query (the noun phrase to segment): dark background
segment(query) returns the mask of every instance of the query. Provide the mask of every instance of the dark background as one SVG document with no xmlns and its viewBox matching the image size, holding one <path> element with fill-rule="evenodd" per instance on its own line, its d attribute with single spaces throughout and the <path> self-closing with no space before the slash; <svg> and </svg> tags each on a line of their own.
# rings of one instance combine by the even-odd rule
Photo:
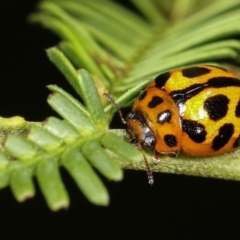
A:
<svg viewBox="0 0 240 240">
<path fill-rule="evenodd" d="M 18 203 L 13 197 L 9 188 L 0 191 L 0 234 L 2 239 L 10 239 L 14 237 L 21 239 L 114 239 L 151 239 L 155 237 L 163 239 L 200 239 L 214 237 L 229 237 L 238 236 L 239 231 L 240 201 L 240 182 L 229 181 L 163 174 L 154 174 L 155 184 L 151 187 L 147 184 L 146 173 L 142 171 L 125 171 L 125 179 L 119 183 L 105 181 L 111 197 L 109 207 L 97 207 L 88 202 L 65 171 L 61 171 L 71 199 L 71 204 L 68 210 L 55 213 L 51 212 L 46 205 L 42 195 L 38 188 L 34 198 L 24 203 Z M 27 16 L 35 10 L 36 1 L 14 1 L 1 2 L 1 12 L 0 16 L 1 24 L 1 79 L 0 96 L 1 108 L 0 115 L 6 117 L 17 115 L 23 116 L 29 121 L 42 121 L 48 116 L 54 114 L 45 101 L 49 92 L 45 86 L 49 84 L 56 84 L 68 91 L 72 91 L 62 76 L 47 58 L 44 49 L 56 45 L 60 40 L 50 32 L 37 25 L 31 25 L 27 20 Z"/>
</svg>

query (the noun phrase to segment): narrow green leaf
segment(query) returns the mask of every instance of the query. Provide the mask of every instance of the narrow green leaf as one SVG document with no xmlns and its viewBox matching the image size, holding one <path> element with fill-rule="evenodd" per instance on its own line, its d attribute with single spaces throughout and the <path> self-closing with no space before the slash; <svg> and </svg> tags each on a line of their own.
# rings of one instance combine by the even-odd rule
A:
<svg viewBox="0 0 240 240">
<path fill-rule="evenodd" d="M 85 45 L 81 44 L 77 44 L 74 42 L 68 41 L 64 41 L 66 42 L 61 42 L 59 46 L 60 50 L 74 63 L 77 69 L 81 68 L 85 68 L 92 73 L 100 78 L 104 84 L 104 85 L 108 86 L 109 84 L 108 80 L 102 72 L 103 68 L 100 68 L 101 64 L 99 66 L 99 61 L 96 60 L 101 58 L 96 54 L 90 54 L 88 53 Z M 102 62 L 104 63 L 104 59 Z"/>
<path fill-rule="evenodd" d="M 193 26 L 198 27 L 198 25 L 202 25 L 207 22 L 209 22 L 209 20 L 222 15 L 226 12 L 236 9 L 240 6 L 240 4 L 239 0 L 234 0 L 228 1 L 222 0 L 218 0 L 208 6 L 200 11 L 193 14 L 177 24 L 168 29 L 168 34 L 172 34 L 173 32 L 177 32 L 182 34 L 184 30 L 185 31 L 189 30 L 189 27 Z"/>
<path fill-rule="evenodd" d="M 29 18 L 31 22 L 36 23 L 40 23 L 46 28 L 54 32 L 62 39 L 73 42 L 78 42 L 74 32 L 69 29 L 67 25 L 59 19 L 44 12 L 45 13 L 41 13 L 33 14 Z"/>
<path fill-rule="evenodd" d="M 125 141 L 115 134 L 110 132 L 109 132 L 105 134 L 101 140 L 101 144 L 105 147 L 112 151 L 126 160 L 126 161 L 134 163 L 134 162 L 138 162 L 143 161 L 143 157 L 139 150 L 134 147 L 129 143 Z"/>
<path fill-rule="evenodd" d="M 4 143 L 4 147 L 9 154 L 11 154 L 11 156 L 15 157 L 23 161 L 30 159 L 37 155 L 37 151 L 34 149 L 32 145 L 25 140 L 24 139 L 12 134 L 9 134 L 6 139 Z"/>
<path fill-rule="evenodd" d="M 8 172 L 4 171 L 1 170 L 0 173 L 0 189 L 2 189 L 8 186 L 10 178 L 10 176 Z"/>
<path fill-rule="evenodd" d="M 50 133 L 46 130 L 40 127 L 34 126 L 32 126 L 27 137 L 28 140 L 32 142 L 38 146 L 42 148 L 46 151 L 53 151 L 57 149 L 62 145 L 61 140 Z"/>
<path fill-rule="evenodd" d="M 100 68 L 99 67 L 99 63 L 98 65 L 95 61 L 96 59 L 91 55 L 87 52 L 86 46 L 81 44 L 77 44 L 73 42 L 67 41 L 60 43 L 59 47 L 64 54 L 75 64 L 76 68 L 86 68 L 91 72 L 98 76 L 98 77 L 102 79 L 103 82 L 107 87 L 109 83 L 106 78 L 102 73 Z"/>
<path fill-rule="evenodd" d="M 51 48 L 50 47 L 47 51 L 47 54 L 49 58 L 60 71 L 65 77 L 75 90 L 80 96 L 81 94 L 81 93 L 77 83 L 78 76 L 76 71 L 70 62 L 65 56 L 62 52 L 55 47 Z"/>
<path fill-rule="evenodd" d="M 37 180 L 45 198 L 48 205 L 51 210 L 56 211 L 60 209 L 64 209 L 68 208 L 69 204 L 69 197 L 61 178 L 58 167 L 58 163 L 57 159 L 42 159 L 39 163 L 36 170 L 36 174 Z"/>
<path fill-rule="evenodd" d="M 65 41 L 67 40 L 60 42 L 58 46 L 59 48 L 68 59 L 71 60 L 72 64 L 77 68 L 80 66 L 84 68 L 87 68 L 86 60 L 81 57 L 81 50 L 80 53 L 75 52 L 80 48 L 77 48 L 75 44 L 69 41 Z M 87 56 L 89 57 L 88 54 Z M 80 49 L 82 49 L 81 47 Z M 84 49 L 83 50 L 84 52 Z"/>
<path fill-rule="evenodd" d="M 60 45 L 60 49 L 65 51 L 62 51 L 67 54 L 69 50 L 73 50 L 75 54 L 75 59 L 85 64 L 77 64 L 76 67 L 78 68 L 82 67 L 86 68 L 100 78 L 101 78 L 105 85 L 108 86 L 108 81 L 105 77 L 101 70 L 97 61 L 92 56 L 98 57 L 98 59 L 103 59 L 107 58 L 106 56 L 102 57 L 101 55 L 107 55 L 100 47 L 97 52 L 93 52 L 93 48 L 88 49 L 90 40 L 92 40 L 90 36 L 87 38 L 84 46 L 81 41 L 82 38 L 78 37 L 88 35 L 90 34 L 83 28 L 79 28 L 82 32 L 76 35 L 76 31 L 72 30 L 66 22 L 62 22 L 56 18 L 48 16 L 44 13 L 44 15 L 38 14 L 31 16 L 31 22 L 41 22 L 45 27 L 50 29 L 55 32 L 63 39 L 71 44 L 67 46 L 69 48 L 64 47 Z M 67 70 L 65 69 L 65 65 L 61 66 L 61 62 L 54 62 L 55 59 L 52 59 L 53 62 L 58 65 L 57 67 L 61 69 L 63 74 L 67 77 L 67 79 L 73 87 L 78 94 L 82 94 L 74 86 L 74 79 L 69 79 Z M 71 62 L 73 60 L 70 58 Z M 88 52 L 91 50 L 91 53 Z M 68 55 L 69 58 L 69 53 Z"/>
<path fill-rule="evenodd" d="M 4 188 L 5 187 L 9 184 L 9 178 L 10 180 L 9 173 L 9 169 L 8 169 L 10 161 L 9 160 L 4 154 L 0 153 L 0 189 Z"/>
<path fill-rule="evenodd" d="M 79 131 L 82 135 L 87 134 L 92 131 L 94 127 L 90 120 L 83 115 L 81 111 L 70 101 L 64 96 L 58 93 L 54 93 L 48 98 L 48 102 L 51 107 L 61 116 L 65 119 Z"/>
<path fill-rule="evenodd" d="M 171 54 L 173 55 L 177 53 L 186 49 L 206 43 L 216 41 L 220 39 L 232 38 L 239 34 L 240 30 L 239 26 L 235 24 L 235 23 L 240 21 L 240 10 L 236 8 L 235 14 L 229 13 L 225 16 L 220 16 L 216 19 L 214 19 L 206 25 L 204 24 L 197 28 L 193 24 L 192 28 L 194 29 L 183 34 L 176 33 L 169 37 L 166 37 L 158 42 L 156 45 L 149 50 L 146 56 L 143 57 L 147 60 L 148 56 L 151 56 L 155 54 L 161 53 L 162 59 L 166 56 Z"/>
<path fill-rule="evenodd" d="M 161 13 L 154 4 L 154 1 L 148 0 L 150 1 L 140 0 L 132 0 L 132 1 L 135 5 L 145 17 L 149 20 L 154 24 L 158 26 L 161 25 L 159 26 L 166 24 L 167 22 L 163 15 Z"/>
<path fill-rule="evenodd" d="M 66 143 L 68 143 L 72 142 L 78 138 L 79 138 L 80 135 L 79 134 L 73 127 L 62 120 L 59 119 L 54 117 L 49 117 L 43 124 L 43 128 L 47 129 L 49 132 L 61 139 Z"/>
<path fill-rule="evenodd" d="M 123 85 L 117 89 L 123 91 L 127 89 L 132 87 L 140 82 L 145 81 L 147 78 L 149 84 L 155 77 L 164 72 L 189 65 L 193 65 L 195 63 L 201 63 L 203 64 L 209 62 L 213 62 L 219 60 L 226 60 L 224 59 L 234 60 L 237 58 L 239 53 L 235 49 L 227 48 L 219 48 L 211 49 L 203 51 L 197 49 L 191 50 L 166 58 L 164 63 L 160 64 L 162 65 L 153 64 L 150 71 L 146 66 L 146 71 L 133 74 L 133 75 L 128 77 L 128 84 L 126 78 L 126 84 L 121 84 Z"/>
<path fill-rule="evenodd" d="M 175 0 L 171 7 L 171 9 L 169 18 L 173 21 L 178 22 L 184 18 L 191 10 L 195 10 L 193 9 L 192 8 L 197 5 L 196 4 L 194 0 Z"/>
<path fill-rule="evenodd" d="M 134 35 L 132 36 L 137 36 L 137 38 L 146 37 L 148 37 L 151 29 L 151 25 L 140 16 L 136 14 L 132 11 L 126 8 L 121 6 L 120 4 L 115 4 L 117 3 L 113 1 L 103 0 L 101 1 L 82 1 L 81 4 L 85 4 L 84 5 L 89 7 L 89 9 L 94 9 L 95 13 L 101 14 L 109 19 L 113 22 L 115 26 L 118 26 L 118 28 L 126 29 L 126 32 L 130 32 Z"/>
<path fill-rule="evenodd" d="M 95 27 L 86 25 L 86 29 L 97 39 L 104 44 L 106 44 L 111 51 L 115 53 L 115 55 L 122 59 L 124 62 L 124 60 L 127 61 L 135 52 L 135 48 L 131 47 L 131 44 L 127 45 L 126 44 L 121 42 L 113 35 L 108 35 L 105 31 L 105 34 L 100 27 Z M 117 30 L 120 31 L 121 29 Z"/>
<path fill-rule="evenodd" d="M 40 8 L 47 14 L 48 14 L 53 17 L 53 22 L 56 19 L 60 21 L 69 29 L 71 33 L 74 33 L 73 40 L 77 47 L 83 45 L 85 48 L 87 54 L 93 56 L 97 55 L 98 56 L 103 59 L 107 59 L 108 55 L 105 51 L 103 51 L 101 47 L 97 44 L 95 40 L 89 33 L 85 28 L 84 24 L 81 22 L 76 20 L 76 18 L 69 15 L 61 8 L 56 4 L 52 2 L 49 2 L 45 1 L 41 3 Z M 90 71 L 96 73 L 99 77 L 103 78 L 104 76 L 101 71 L 98 67 L 97 63 L 96 63 L 93 58 L 92 60 L 89 58 L 87 59 L 92 61 L 90 63 L 87 68 L 92 70 Z M 65 39 L 69 40 L 69 36 L 62 36 L 63 39 Z M 59 29 L 54 29 L 55 31 Z M 48 24 L 47 21 L 46 24 Z"/>
<path fill-rule="evenodd" d="M 15 197 L 17 201 L 22 202 L 26 200 L 27 199 L 32 198 L 35 194 L 35 189 L 32 177 L 33 177 L 33 169 L 31 168 L 20 168 L 22 169 L 17 169 L 12 172 L 10 180 L 10 186 L 14 196 Z"/>
<path fill-rule="evenodd" d="M 76 149 L 72 149 L 70 150 L 66 150 L 62 156 L 62 164 L 66 169 L 75 181 L 80 189 L 89 201 L 93 203 L 93 204 L 105 206 L 108 205 L 109 200 L 109 196 L 107 190 L 103 184 L 100 179 L 89 164 L 87 162 L 82 154 Z"/>
<path fill-rule="evenodd" d="M 7 168 L 10 162 L 10 161 L 4 154 L 0 152 L 0 170 L 3 170 Z"/>
<path fill-rule="evenodd" d="M 60 93 L 62 95 L 70 101 L 85 117 L 90 118 L 90 114 L 89 113 L 83 104 L 81 103 L 75 98 L 67 92 L 61 88 L 57 87 L 59 86 L 53 85 L 48 85 L 47 88 L 54 92 Z"/>
<path fill-rule="evenodd" d="M 97 29 L 101 29 L 99 33 L 107 41 L 101 41 L 105 44 L 106 42 L 110 48 L 115 51 L 119 51 L 119 54 L 121 54 L 117 47 L 122 48 L 123 52 L 128 51 L 132 52 L 132 46 L 137 43 L 137 38 L 129 38 L 129 32 L 126 26 L 124 32 L 124 28 L 120 27 L 116 28 L 116 23 L 114 20 L 110 21 L 107 15 L 103 14 L 96 14 L 93 8 L 87 7 L 85 3 L 81 4 L 73 1 L 60 1 L 58 6 L 60 6 L 70 14 L 68 15 L 74 15 L 81 16 L 81 21 L 84 21 L 86 24 L 86 28 L 89 29 L 89 28 L 93 30 L 94 33 Z M 111 42 L 117 46 L 115 48 L 111 43 Z"/>
<path fill-rule="evenodd" d="M 62 41 L 59 45 L 59 47 L 64 54 L 71 60 L 78 69 L 81 65 L 81 67 L 88 70 L 90 72 L 96 76 L 97 74 L 89 68 L 87 63 L 88 59 L 84 59 L 84 57 L 96 60 L 98 64 L 98 67 L 102 67 L 100 68 L 103 69 L 106 76 L 101 77 L 99 76 L 95 77 L 101 79 L 103 85 L 104 84 L 106 87 L 109 86 L 109 82 L 107 82 L 113 78 L 114 77 L 110 77 L 111 75 L 115 73 L 117 69 L 122 69 L 126 67 L 126 62 L 123 61 L 118 58 L 114 55 L 110 56 L 110 52 L 109 55 L 109 59 L 111 60 L 104 60 L 100 59 L 98 55 L 91 56 L 90 55 L 81 53 L 81 51 L 85 51 L 84 46 L 77 46 L 73 43 L 69 41 Z M 104 68 L 105 66 L 109 67 L 105 70 Z"/>
<path fill-rule="evenodd" d="M 122 170 L 114 160 L 104 151 L 99 143 L 100 142 L 94 141 L 96 140 L 92 140 L 82 145 L 82 151 L 84 155 L 98 171 L 104 175 L 107 179 L 118 181 L 122 179 L 123 175 L 123 174 Z"/>
<path fill-rule="evenodd" d="M 127 91 L 123 94 L 117 99 L 115 101 L 117 105 L 121 107 L 125 107 L 129 102 L 139 94 L 141 90 L 144 90 L 149 83 L 149 80 L 142 81 L 140 84 L 136 85 L 138 86 L 133 87 L 128 91 Z M 115 107 L 111 104 L 110 104 L 104 109 L 105 113 L 112 113 L 116 111 Z M 122 86 L 120 85 L 121 86 L 117 86 L 115 90 L 117 92 L 122 90 Z"/>
<path fill-rule="evenodd" d="M 173 60 L 174 57 L 175 59 L 174 63 L 176 61 L 180 62 L 181 60 L 186 61 L 185 57 L 192 57 L 190 60 L 194 61 L 194 56 L 196 59 L 198 54 L 210 53 L 209 54 L 209 58 L 211 58 L 211 52 L 213 52 L 219 50 L 233 50 L 237 52 L 240 52 L 240 41 L 232 39 L 228 40 L 219 41 L 203 45 L 201 45 L 192 49 L 191 48 L 187 50 L 174 54 L 174 55 L 170 54 L 169 56 L 165 56 L 163 65 L 167 66 L 170 65 L 171 67 Z M 157 67 L 159 66 L 159 62 L 163 60 L 161 55 L 160 54 L 156 54 L 153 56 L 149 57 L 148 61 L 143 60 L 136 64 L 134 69 L 131 71 L 131 75 L 135 75 L 141 72 L 137 69 L 142 69 L 144 66 L 145 68 L 144 74 L 146 72 L 148 68 Z M 165 68 L 160 66 L 159 70 L 160 69 L 164 69 Z M 219 53 L 219 56 L 221 56 L 221 53 Z M 222 57 L 225 58 L 226 56 Z"/>
<path fill-rule="evenodd" d="M 86 105 L 91 115 L 93 121 L 96 126 L 101 130 L 105 130 L 108 126 L 108 124 L 106 118 L 101 101 L 95 85 L 93 80 L 89 74 L 86 70 L 80 70 L 79 73 L 78 80 L 79 86 L 83 94 L 83 98 Z"/>
<path fill-rule="evenodd" d="M 77 59 L 84 63 L 83 65 L 77 65 L 77 67 L 83 67 L 88 69 L 91 73 L 95 75 L 99 78 L 101 78 L 103 84 L 107 87 L 109 87 L 109 82 L 105 75 L 110 76 L 114 74 L 114 70 L 112 62 L 113 59 L 116 59 L 116 54 L 112 54 L 103 50 L 99 45 L 87 28 L 86 23 L 85 25 L 82 21 L 78 21 L 76 17 L 73 17 L 69 15 L 62 9 L 56 4 L 45 1 L 45 2 L 40 5 L 40 7 L 44 13 L 43 15 L 38 14 L 31 16 L 31 21 L 36 22 L 41 22 L 44 26 L 49 28 L 54 31 L 61 36 L 62 39 L 66 40 L 72 44 L 62 50 L 66 50 L 69 54 L 69 50 L 73 47 L 75 52 L 74 59 Z M 71 55 L 73 55 L 73 51 L 70 51 Z M 111 61 L 108 60 L 111 59 Z"/>
</svg>

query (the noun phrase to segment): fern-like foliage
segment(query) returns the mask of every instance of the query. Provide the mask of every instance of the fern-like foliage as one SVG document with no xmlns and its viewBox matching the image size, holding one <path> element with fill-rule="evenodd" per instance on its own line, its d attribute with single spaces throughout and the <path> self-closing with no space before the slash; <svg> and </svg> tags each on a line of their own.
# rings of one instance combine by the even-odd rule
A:
<svg viewBox="0 0 240 240">
<path fill-rule="evenodd" d="M 87 108 L 63 90 L 53 85 L 47 87 L 54 92 L 48 98 L 49 105 L 65 120 L 61 120 L 55 117 L 50 117 L 39 126 L 35 125 L 27 126 L 25 121 L 16 117 L 15 122 L 19 119 L 19 124 L 24 132 L 25 138 L 12 133 L 8 134 L 3 143 L 3 154 L 0 155 L 1 171 L 0 179 L 1 187 L 10 186 L 15 197 L 18 201 L 22 201 L 34 195 L 33 175 L 35 176 L 49 206 L 53 210 L 69 207 L 69 198 L 60 176 L 59 170 L 59 166 L 63 166 L 70 174 L 89 201 L 98 205 L 107 205 L 109 200 L 108 193 L 102 182 L 91 166 L 98 170 L 102 175 L 111 180 L 118 181 L 122 179 L 122 170 L 112 156 L 113 154 L 132 163 L 141 162 L 141 154 L 127 142 L 117 136 L 116 133 L 108 131 L 108 124 L 106 116 L 94 83 L 90 75 L 84 69 L 78 72 L 73 70 L 72 77 L 77 85 Z M 54 48 L 47 51 L 49 55 L 54 56 L 58 63 L 63 63 L 64 67 L 72 66 L 60 51 Z"/>
<path fill-rule="evenodd" d="M 124 130 L 109 130 L 109 124 L 115 110 L 106 100 L 103 96 L 104 91 L 110 93 L 116 100 L 120 107 L 131 106 L 135 98 L 155 76 L 165 71 L 199 63 L 218 64 L 222 62 L 229 62 L 239 64 L 240 41 L 239 40 L 240 4 L 239 0 L 217 0 L 213 1 L 179 0 L 173 2 L 167 0 L 131 1 L 134 11 L 125 8 L 112 0 L 46 0 L 39 3 L 39 11 L 30 17 L 30 21 L 39 23 L 53 31 L 61 37 L 62 41 L 57 48 L 50 48 L 47 52 L 49 58 L 63 74 L 82 99 L 83 104 L 59 87 L 52 85 L 47 87 L 53 92 L 48 99 L 49 105 L 60 115 L 62 119 L 50 117 L 42 124 L 26 122 L 22 117 L 16 117 L 9 119 L 0 119 L 0 139 L 3 143 L 0 154 L 0 188 L 10 186 L 15 197 L 19 202 L 35 195 L 33 176 L 37 179 L 49 207 L 53 210 L 69 207 L 69 198 L 59 172 L 59 166 L 65 167 L 89 201 L 99 205 L 106 205 L 109 200 L 108 192 L 94 169 L 98 170 L 102 175 L 111 180 L 117 181 L 122 179 L 122 168 L 145 169 L 142 154 L 123 139 Z M 151 164 L 151 170 L 172 173 L 240 180 L 240 155 L 238 151 L 217 157 L 205 158 L 196 158 L 180 155 L 177 159 L 163 156 L 160 164 L 156 165 Z M 152 153 L 146 153 L 150 163 Z"/>
</svg>

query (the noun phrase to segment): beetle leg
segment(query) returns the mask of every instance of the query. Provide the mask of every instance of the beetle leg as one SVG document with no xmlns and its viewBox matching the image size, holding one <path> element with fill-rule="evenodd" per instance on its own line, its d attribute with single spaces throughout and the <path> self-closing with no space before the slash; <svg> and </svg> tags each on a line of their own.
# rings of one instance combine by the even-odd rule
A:
<svg viewBox="0 0 240 240">
<path fill-rule="evenodd" d="M 157 164 L 161 161 L 159 157 L 159 153 L 156 151 L 154 153 L 153 160 L 155 164 Z"/>
</svg>

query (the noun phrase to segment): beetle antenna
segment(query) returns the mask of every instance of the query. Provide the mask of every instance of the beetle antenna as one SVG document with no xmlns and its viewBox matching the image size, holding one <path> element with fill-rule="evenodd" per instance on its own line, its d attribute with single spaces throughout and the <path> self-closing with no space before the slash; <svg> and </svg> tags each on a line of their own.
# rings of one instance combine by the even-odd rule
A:
<svg viewBox="0 0 240 240">
<path fill-rule="evenodd" d="M 140 143 L 137 143 L 136 146 L 140 151 L 143 157 L 145 163 L 148 179 L 148 183 L 151 185 L 153 185 L 154 181 L 152 172 L 151 170 L 147 159 L 146 156 L 143 151 Z M 116 109 L 119 115 L 122 122 L 122 123 L 126 125 L 127 123 L 125 119 L 124 119 L 121 111 L 119 107 L 116 103 L 111 96 L 106 93 L 103 94 L 107 99 Z"/>
<path fill-rule="evenodd" d="M 111 96 L 106 93 L 103 94 L 107 99 L 116 109 L 119 115 L 122 122 L 122 123 L 126 125 L 127 123 L 125 119 L 124 119 L 121 111 L 119 107 L 116 102 L 115 102 Z"/>
<path fill-rule="evenodd" d="M 148 183 L 151 185 L 153 185 L 154 181 L 152 172 L 149 165 L 148 161 L 145 154 L 144 153 L 140 144 L 139 142 L 137 145 L 138 148 L 141 152 L 144 159 L 145 164 L 148 178 Z"/>
</svg>

